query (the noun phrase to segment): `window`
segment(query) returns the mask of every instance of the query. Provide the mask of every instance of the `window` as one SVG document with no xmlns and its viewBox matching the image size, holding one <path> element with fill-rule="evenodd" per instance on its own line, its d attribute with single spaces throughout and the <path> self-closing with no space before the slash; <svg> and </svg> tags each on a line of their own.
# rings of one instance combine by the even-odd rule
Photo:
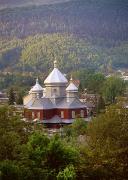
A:
<svg viewBox="0 0 128 180">
<path fill-rule="evenodd" d="M 35 115 L 33 111 L 32 114 L 32 119 L 34 119 Z"/>
<path fill-rule="evenodd" d="M 57 95 L 57 89 L 52 89 L 52 96 Z"/>
<path fill-rule="evenodd" d="M 80 112 L 81 118 L 84 118 L 84 110 L 81 110 L 81 114 Z"/>
<path fill-rule="evenodd" d="M 72 111 L 72 118 L 75 118 L 75 111 Z"/>
<path fill-rule="evenodd" d="M 57 90 L 55 89 L 53 89 L 53 93 L 56 94 Z"/>
<path fill-rule="evenodd" d="M 40 119 L 40 112 L 37 113 L 37 118 Z"/>
<path fill-rule="evenodd" d="M 64 118 L 64 111 L 61 111 L 61 118 Z"/>
</svg>

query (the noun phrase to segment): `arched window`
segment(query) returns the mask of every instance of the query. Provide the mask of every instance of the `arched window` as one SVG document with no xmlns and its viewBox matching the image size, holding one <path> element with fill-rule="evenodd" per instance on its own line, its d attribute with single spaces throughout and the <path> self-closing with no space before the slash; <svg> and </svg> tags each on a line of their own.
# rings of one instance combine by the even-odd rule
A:
<svg viewBox="0 0 128 180">
<path fill-rule="evenodd" d="M 81 118 L 84 118 L 84 110 L 81 110 L 80 113 Z"/>
<path fill-rule="evenodd" d="M 75 111 L 72 111 L 72 118 L 75 118 Z"/>
</svg>

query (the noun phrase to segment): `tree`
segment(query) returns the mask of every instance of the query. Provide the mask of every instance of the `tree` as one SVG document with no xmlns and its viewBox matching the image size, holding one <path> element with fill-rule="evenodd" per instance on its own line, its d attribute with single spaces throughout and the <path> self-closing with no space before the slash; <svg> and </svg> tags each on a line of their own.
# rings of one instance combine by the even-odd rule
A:
<svg viewBox="0 0 128 180">
<path fill-rule="evenodd" d="M 96 105 L 96 109 L 97 113 L 101 112 L 101 111 L 105 110 L 105 103 L 104 98 L 100 95 L 98 99 L 98 101 Z"/>
<path fill-rule="evenodd" d="M 13 116 L 13 110 L 11 106 L 7 107 L 1 107 L 0 110 L 0 147 L 0 176 L 3 180 L 10 179 L 21 179 L 25 180 L 32 179 L 32 180 L 37 179 L 55 179 L 58 173 L 64 169 L 71 164 L 75 166 L 77 163 L 79 154 L 77 149 L 73 147 L 58 136 L 54 136 L 50 138 L 42 130 L 38 129 L 34 129 L 29 125 L 21 120 L 18 116 Z"/>
<path fill-rule="evenodd" d="M 102 92 L 104 97 L 105 97 L 106 102 L 113 103 L 115 102 L 116 97 L 122 95 L 125 89 L 125 84 L 124 82 L 121 78 L 113 76 L 108 78 L 107 78 L 103 86 Z"/>
<path fill-rule="evenodd" d="M 9 179 L 10 180 L 15 180 L 13 179 L 17 180 L 21 179 L 20 176 L 21 178 L 20 170 L 18 166 L 14 163 L 13 162 L 8 160 L 3 160 L 5 161 L 0 162 L 0 179 L 5 180 Z"/>
<path fill-rule="evenodd" d="M 103 74 L 99 73 L 93 73 L 95 74 L 91 74 L 89 80 L 88 85 L 87 89 L 88 87 L 88 91 L 89 90 L 96 94 L 97 92 L 99 94 L 101 91 L 101 87 L 102 87 L 105 80 L 105 78 Z"/>
<path fill-rule="evenodd" d="M 24 169 L 21 169 L 23 175 L 29 179 L 29 178 L 38 179 L 54 179 L 60 171 L 61 171 L 71 164 L 75 165 L 78 161 L 78 151 L 70 146 L 68 143 L 66 147 L 66 145 L 63 140 L 59 137 L 57 136 L 53 136 L 50 140 L 43 132 L 39 131 L 36 131 L 30 136 L 28 141 L 26 144 L 21 147 L 21 151 L 19 155 L 19 166 L 23 168 Z M 25 169 L 29 169 L 31 171 L 29 176 L 25 170 Z"/>
<path fill-rule="evenodd" d="M 9 105 L 13 105 L 15 101 L 15 96 L 13 88 L 10 88 L 9 91 L 8 95 L 9 99 Z"/>
<path fill-rule="evenodd" d="M 80 79 L 81 84 L 80 85 L 79 90 L 82 91 L 86 88 L 87 89 L 93 93 L 98 93 L 98 95 L 101 91 L 101 89 L 105 80 L 105 78 L 103 74 L 99 73 L 97 73 L 93 70 L 81 70 L 79 71 L 74 73 L 74 75 L 75 77 Z"/>
<path fill-rule="evenodd" d="M 75 139 L 80 136 L 83 135 L 87 134 L 86 133 L 87 127 L 87 122 L 84 121 L 86 120 L 79 118 L 78 118 L 70 125 L 66 126 L 63 128 L 64 136 L 68 141 L 69 143 L 70 139 L 72 142 L 74 137 Z"/>
<path fill-rule="evenodd" d="M 108 107 L 106 113 L 100 115 L 91 122 L 90 122 L 87 130 L 87 134 L 89 138 L 88 140 L 89 154 L 90 162 L 89 163 L 92 169 L 93 169 L 92 173 L 95 173 L 96 176 L 95 179 L 126 179 L 128 178 L 128 126 L 128 122 L 127 124 L 128 116 L 128 112 L 126 108 L 121 104 L 122 105 L 116 105 Z"/>
<path fill-rule="evenodd" d="M 23 104 L 23 96 L 21 92 L 20 91 L 17 95 L 16 102 L 18 104 Z"/>
</svg>

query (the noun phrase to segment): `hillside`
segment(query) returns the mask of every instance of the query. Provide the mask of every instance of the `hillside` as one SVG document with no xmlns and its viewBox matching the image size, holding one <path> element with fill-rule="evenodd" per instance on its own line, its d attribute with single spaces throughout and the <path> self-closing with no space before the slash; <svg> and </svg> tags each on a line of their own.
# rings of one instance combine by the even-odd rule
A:
<svg viewBox="0 0 128 180">
<path fill-rule="evenodd" d="M 0 9 L 8 8 L 19 7 L 25 6 L 36 5 L 52 4 L 57 3 L 66 2 L 70 0 L 1 0 L 0 3 Z"/>
<path fill-rule="evenodd" d="M 78 1 L 74 0 L 64 3 L 55 4 L 53 5 L 33 6 L 18 8 L 8 8 L 0 11 L 0 36 L 5 37 L 18 37 L 22 38 L 31 35 L 35 35 L 38 33 L 71 33 L 81 37 L 85 37 L 91 39 L 101 38 L 113 41 L 117 41 L 128 40 L 128 32 L 127 34 L 128 26 L 128 1 L 124 0 L 123 1 L 119 0 L 118 2 L 114 0 L 105 2 L 105 0 L 94 1 L 90 0 L 80 0 Z"/>
<path fill-rule="evenodd" d="M 79 68 L 92 68 L 96 70 L 106 69 L 106 66 L 110 68 L 127 68 L 128 50 L 128 0 L 107 0 L 83 0 L 59 1 L 60 3 L 54 3 L 58 1 L 52 0 L 47 1 L 48 5 L 27 5 L 28 0 L 24 1 L 24 7 L 14 7 L 19 6 L 21 1 L 12 0 L 0 1 L 0 5 L 8 5 L 9 8 L 7 8 L 0 10 L 0 71 L 22 71 L 23 69 L 27 71 L 36 71 L 37 69 L 45 72 L 47 68 L 51 67 L 51 63 L 55 57 L 59 60 L 61 68 L 67 68 L 67 72 Z M 34 3 L 39 1 L 31 1 Z M 45 3 L 46 1 L 40 1 L 41 2 Z"/>
<path fill-rule="evenodd" d="M 2 40 L 0 48 L 1 51 L 0 56 L 0 70 L 12 71 L 21 71 L 26 70 L 24 71 L 39 72 L 46 73 L 52 67 L 54 59 L 57 59 L 59 63 L 59 67 L 66 73 L 72 71 L 85 68 L 99 70 L 104 72 L 108 69 L 114 67 L 128 67 L 127 59 L 128 57 L 128 43 L 122 43 L 118 46 L 110 48 L 100 46 L 96 44 L 91 43 L 86 39 L 76 37 L 72 35 L 64 34 L 60 34 L 54 33 L 56 34 L 51 34 L 39 35 L 28 37 L 23 39 L 19 39 L 15 38 L 11 40 Z"/>
</svg>

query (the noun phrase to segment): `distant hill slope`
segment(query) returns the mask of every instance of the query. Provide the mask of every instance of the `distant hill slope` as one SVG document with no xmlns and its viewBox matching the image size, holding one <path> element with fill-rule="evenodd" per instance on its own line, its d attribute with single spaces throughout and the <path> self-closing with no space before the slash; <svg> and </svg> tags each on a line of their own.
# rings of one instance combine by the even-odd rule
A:
<svg viewBox="0 0 128 180">
<path fill-rule="evenodd" d="M 39 3 L 39 0 L 33 0 L 33 5 L 29 4 L 30 0 L 0 0 L 0 5 L 8 5 L 9 8 L 1 9 L 0 12 L 0 71 L 22 71 L 22 69 L 29 71 L 37 71 L 45 72 L 50 66 L 55 56 L 58 59 L 60 67 L 69 71 L 85 68 L 92 68 L 98 70 L 106 71 L 106 69 L 117 68 L 128 68 L 127 59 L 128 61 L 128 0 L 71 0 L 67 2 L 64 0 L 40 0 L 41 4 L 46 2 L 49 4 L 41 5 L 35 5 L 34 2 Z M 13 7 L 16 6 L 21 6 L 21 2 L 24 7 Z"/>
<path fill-rule="evenodd" d="M 41 33 L 68 33 L 77 35 L 79 37 L 85 37 L 89 39 L 104 39 L 109 40 L 112 42 L 124 41 L 128 40 L 128 0 L 107 0 L 109 1 L 103 0 L 73 0 L 68 2 L 56 4 L 48 5 L 33 6 L 17 8 L 8 8 L 0 11 L 0 36 L 6 38 L 18 37 L 22 38 L 31 35 L 35 35 Z M 21 2 L 14 0 L 2 0 L 2 2 Z"/>
<path fill-rule="evenodd" d="M 54 59 L 58 59 L 59 67 L 66 73 L 72 71 L 76 71 L 79 69 L 87 68 L 91 69 L 100 70 L 103 72 L 107 72 L 109 70 L 113 67 L 123 67 L 128 68 L 128 62 L 127 64 L 128 56 L 128 42 L 112 48 L 104 48 L 97 45 L 91 43 L 84 39 L 77 38 L 71 35 L 65 34 L 46 34 L 44 35 L 40 35 L 32 36 L 22 39 L 23 40 L 14 38 L 13 40 L 2 40 L 0 46 L 0 71 L 13 72 L 17 71 L 20 72 L 24 70 L 28 72 L 36 72 L 47 73 L 50 69 L 53 63 Z"/>
<path fill-rule="evenodd" d="M 64 2 L 71 1 L 69 0 L 0 0 L 0 9 L 8 8 L 19 7 L 23 6 L 38 5 L 51 4 Z"/>
</svg>

